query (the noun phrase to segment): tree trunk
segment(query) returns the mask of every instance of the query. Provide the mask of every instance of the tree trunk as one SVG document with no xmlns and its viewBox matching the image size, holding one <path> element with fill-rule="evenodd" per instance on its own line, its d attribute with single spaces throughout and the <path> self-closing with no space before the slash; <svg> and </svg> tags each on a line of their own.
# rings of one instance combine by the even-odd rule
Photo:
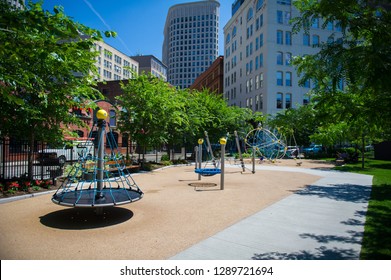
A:
<svg viewBox="0 0 391 280">
<path fill-rule="evenodd" d="M 365 166 L 365 153 L 364 155 L 365 151 L 365 137 L 363 132 L 362 137 L 361 153 L 362 167 L 363 170 Z"/>
</svg>

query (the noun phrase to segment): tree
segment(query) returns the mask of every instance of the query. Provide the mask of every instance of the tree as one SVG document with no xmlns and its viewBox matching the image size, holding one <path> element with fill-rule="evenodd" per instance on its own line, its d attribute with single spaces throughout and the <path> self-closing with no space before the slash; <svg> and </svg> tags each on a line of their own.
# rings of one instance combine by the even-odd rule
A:
<svg viewBox="0 0 391 280">
<path fill-rule="evenodd" d="M 175 88 L 163 81 L 150 75 L 140 75 L 130 80 L 122 85 L 124 93 L 117 98 L 124 109 L 121 114 L 119 124 L 122 131 L 128 133 L 133 140 L 143 147 L 150 146 L 158 147 L 164 145 L 171 147 L 180 144 L 196 145 L 197 139 L 204 136 L 204 131 L 208 131 L 211 141 L 216 141 L 221 137 L 235 130 L 239 130 L 247 127 L 249 119 L 253 118 L 251 110 L 228 106 L 223 98 L 206 90 L 200 91 L 192 91 Z"/>
<path fill-rule="evenodd" d="M 23 10 L 12 9 L 5 1 L 0 1 L 0 8 L 0 74 L 0 105 L 2 109 L 0 133 L 2 137 L 16 137 L 29 140 L 30 151 L 28 176 L 32 179 L 32 151 L 35 140 L 42 140 L 53 141 L 63 139 L 64 132 L 68 131 L 67 124 L 82 124 L 79 118 L 69 112 L 72 107 L 91 106 L 90 101 L 97 99 L 98 93 L 93 87 L 96 72 L 95 61 L 96 53 L 91 51 L 95 41 L 102 39 L 101 33 L 74 21 L 66 15 L 61 7 L 54 8 L 53 14 L 43 10 L 41 2 L 35 3 L 30 2 Z"/>
<path fill-rule="evenodd" d="M 340 28 L 344 36 L 331 43 L 324 43 L 317 54 L 298 58 L 295 61 L 299 74 L 303 75 L 302 82 L 311 79 L 316 82 L 316 87 L 311 92 L 323 129 L 335 127 L 336 124 L 343 122 L 349 127 L 349 134 L 361 140 L 361 148 L 365 147 L 365 139 L 368 135 L 373 138 L 381 131 L 384 137 L 390 137 L 391 125 L 391 94 L 391 82 L 389 78 L 391 71 L 391 49 L 389 45 L 391 38 L 390 24 L 391 24 L 390 6 L 383 1 L 329 0 L 307 0 L 294 2 L 301 13 L 300 17 L 294 19 L 294 30 L 304 29 L 307 33 L 311 21 L 318 18 L 323 19 L 323 29 L 330 23 Z"/>
<path fill-rule="evenodd" d="M 174 140 L 181 132 L 182 127 L 187 124 L 187 117 L 184 113 L 185 97 L 177 93 L 177 91 L 167 83 L 151 75 L 143 75 L 136 76 L 127 82 L 122 84 L 123 94 L 117 98 L 124 109 L 120 116 L 119 126 L 122 131 L 129 133 L 131 139 L 143 147 L 151 146 L 155 147 L 174 142 Z"/>
<path fill-rule="evenodd" d="M 316 111 L 312 105 L 313 104 L 308 104 L 295 108 L 291 108 L 278 113 L 267 121 L 268 126 L 275 128 L 279 128 L 282 134 L 287 138 L 294 137 L 296 143 L 288 143 L 288 145 L 292 145 L 296 144 L 300 146 L 303 145 L 310 145 L 310 136 L 314 133 L 319 124 L 318 119 L 316 115 Z"/>
</svg>

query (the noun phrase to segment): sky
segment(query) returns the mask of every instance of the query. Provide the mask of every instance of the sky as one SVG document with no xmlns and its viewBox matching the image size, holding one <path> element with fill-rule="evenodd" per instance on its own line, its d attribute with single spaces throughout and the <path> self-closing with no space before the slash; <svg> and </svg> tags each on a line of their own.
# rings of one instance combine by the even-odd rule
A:
<svg viewBox="0 0 391 280">
<path fill-rule="evenodd" d="M 75 21 L 90 27 L 101 31 L 105 31 L 109 30 L 117 32 L 117 37 L 113 39 L 104 38 L 105 42 L 129 56 L 140 55 L 153 55 L 162 61 L 162 46 L 164 38 L 163 34 L 165 22 L 169 8 L 177 4 L 200 1 L 198 0 L 93 0 L 43 0 L 43 8 L 53 13 L 53 7 L 58 6 L 63 6 L 65 14 L 71 17 Z M 231 6 L 234 0 L 220 0 L 219 55 L 224 55 L 224 40 L 223 29 L 231 16 Z"/>
</svg>

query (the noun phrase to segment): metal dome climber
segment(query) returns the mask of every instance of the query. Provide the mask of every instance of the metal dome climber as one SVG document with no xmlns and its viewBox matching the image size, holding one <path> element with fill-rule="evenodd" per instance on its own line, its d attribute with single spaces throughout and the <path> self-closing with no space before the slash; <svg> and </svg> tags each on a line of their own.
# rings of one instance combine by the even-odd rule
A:
<svg viewBox="0 0 391 280">
<path fill-rule="evenodd" d="M 106 130 L 106 124 L 107 112 L 101 109 L 97 113 L 97 117 L 98 121 L 92 125 L 89 137 L 91 138 L 92 134 L 98 130 L 98 139 L 96 147 L 97 151 L 92 159 L 85 156 L 80 156 L 77 163 L 73 165 L 66 178 L 52 197 L 52 201 L 57 204 L 64 206 L 75 207 L 97 207 L 97 213 L 102 212 L 102 207 L 115 206 L 133 202 L 139 200 L 143 197 L 143 193 L 137 185 L 128 171 L 125 167 L 125 163 L 122 157 L 118 152 L 118 147 L 109 126 L 109 134 Z M 110 150 L 110 155 L 105 154 L 105 137 Z"/>
<path fill-rule="evenodd" d="M 259 127 L 249 132 L 246 137 L 245 142 L 247 146 L 260 153 L 260 155 L 264 157 L 269 160 L 279 159 L 284 157 L 287 149 L 286 142 L 284 137 L 278 130 L 273 132 L 265 128 Z"/>
</svg>

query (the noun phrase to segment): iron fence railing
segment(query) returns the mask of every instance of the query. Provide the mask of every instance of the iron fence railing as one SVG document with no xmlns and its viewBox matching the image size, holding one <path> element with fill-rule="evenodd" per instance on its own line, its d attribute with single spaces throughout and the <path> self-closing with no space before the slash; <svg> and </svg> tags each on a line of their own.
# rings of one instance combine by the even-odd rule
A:
<svg viewBox="0 0 391 280">
<path fill-rule="evenodd" d="M 44 142 L 36 141 L 30 152 L 30 148 L 27 141 L 10 138 L 0 139 L 0 180 L 10 180 L 23 178 L 27 178 L 29 170 L 28 161 L 29 155 L 31 152 L 32 162 L 32 178 L 38 180 L 52 179 L 63 174 L 64 165 L 59 159 L 58 155 L 54 155 L 47 154 L 42 158 L 42 151 L 47 151 L 48 145 Z M 157 148 L 153 147 L 143 147 L 133 144 L 128 146 L 119 143 L 118 148 L 118 152 L 124 155 L 128 159 L 132 159 L 135 165 L 144 162 L 155 162 L 160 163 L 164 155 L 168 155 L 171 160 L 186 159 L 190 160 L 194 156 L 192 148 L 184 148 L 178 147 L 174 149 L 169 149 L 162 147 Z M 66 159 L 65 165 L 78 160 L 71 149 L 63 149 L 62 154 Z M 111 151 L 105 151 L 109 153 Z"/>
</svg>

